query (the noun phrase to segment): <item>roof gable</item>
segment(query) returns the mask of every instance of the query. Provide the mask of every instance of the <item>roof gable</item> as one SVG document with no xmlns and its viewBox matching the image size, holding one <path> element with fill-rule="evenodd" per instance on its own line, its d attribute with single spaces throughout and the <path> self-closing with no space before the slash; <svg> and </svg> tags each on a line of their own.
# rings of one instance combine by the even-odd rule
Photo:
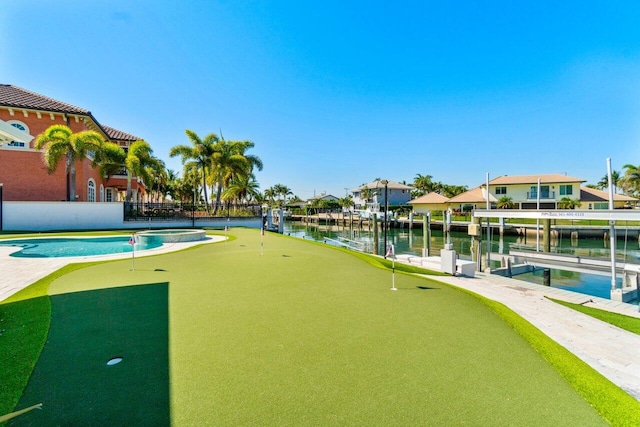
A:
<svg viewBox="0 0 640 427">
<path fill-rule="evenodd" d="M 12 108 L 18 108 L 38 110 L 53 112 L 87 115 L 91 115 L 90 111 L 62 102 L 44 96 L 13 85 L 0 84 L 0 106 Z"/>
<path fill-rule="evenodd" d="M 449 198 L 435 192 L 431 192 L 412 200 L 407 203 L 411 204 L 444 204 L 448 202 Z"/>
<path fill-rule="evenodd" d="M 141 140 L 141 138 L 135 136 L 105 125 L 100 125 L 105 132 L 107 136 L 110 140 L 124 141 L 128 141 L 132 142 L 134 141 Z"/>
<path fill-rule="evenodd" d="M 542 184 L 565 183 L 573 183 L 577 182 L 579 183 L 586 182 L 586 180 L 580 178 L 572 177 L 560 174 L 543 174 L 539 175 L 518 175 L 510 176 L 506 175 L 495 178 L 489 181 L 489 185 L 505 185 L 528 184 L 537 184 L 539 178 Z"/>
<path fill-rule="evenodd" d="M 600 190 L 587 187 L 580 187 L 580 198 L 581 202 L 609 202 L 609 196 L 608 192 Z M 637 201 L 638 199 L 629 196 L 617 194 L 613 194 L 614 201 Z"/>
<path fill-rule="evenodd" d="M 484 186 L 480 186 L 460 194 L 453 197 L 449 199 L 449 203 L 481 203 L 486 202 L 486 192 Z M 497 199 L 493 195 L 489 193 L 489 198 L 490 202 L 497 202 Z"/>
<path fill-rule="evenodd" d="M 382 180 L 377 180 L 370 183 L 363 185 L 351 190 L 351 192 L 359 192 L 366 188 L 373 189 L 381 189 L 385 187 L 385 185 Z M 386 186 L 388 190 L 413 190 L 414 187 L 389 180 Z"/>
</svg>

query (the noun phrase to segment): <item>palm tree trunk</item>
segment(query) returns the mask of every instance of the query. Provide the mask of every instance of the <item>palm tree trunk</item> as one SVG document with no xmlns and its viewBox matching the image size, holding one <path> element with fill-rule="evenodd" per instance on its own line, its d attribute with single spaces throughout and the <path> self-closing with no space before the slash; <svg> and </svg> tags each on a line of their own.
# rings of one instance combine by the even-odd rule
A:
<svg viewBox="0 0 640 427">
<path fill-rule="evenodd" d="M 215 215 L 218 209 L 220 202 L 222 190 L 222 180 L 220 179 L 217 185 L 216 204 L 214 208 L 213 214 Z"/>
<path fill-rule="evenodd" d="M 69 154 L 67 158 L 68 165 L 69 193 L 69 201 L 76 201 L 76 173 L 75 162 Z"/>
<path fill-rule="evenodd" d="M 204 168 L 203 169 L 203 176 L 202 174 L 203 180 L 203 187 L 205 202 L 205 209 L 207 213 L 209 212 L 208 197 L 207 193 L 206 178 L 206 172 Z"/>
<path fill-rule="evenodd" d="M 127 172 L 127 182 L 126 199 L 125 197 L 126 204 L 130 204 L 132 196 L 132 187 L 131 183 L 132 179 L 131 173 L 128 169 Z"/>
</svg>

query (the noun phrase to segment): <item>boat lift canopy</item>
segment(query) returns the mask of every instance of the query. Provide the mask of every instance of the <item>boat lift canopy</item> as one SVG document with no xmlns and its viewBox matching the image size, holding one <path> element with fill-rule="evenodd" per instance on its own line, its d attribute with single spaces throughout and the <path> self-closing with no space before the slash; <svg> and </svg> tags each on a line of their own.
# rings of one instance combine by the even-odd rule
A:
<svg viewBox="0 0 640 427">
<path fill-rule="evenodd" d="M 478 218 L 499 218 L 522 219 L 557 219 L 580 220 L 599 220 L 616 221 L 635 220 L 640 221 L 640 210 L 635 210 L 631 209 L 627 210 L 517 210 L 495 209 L 488 210 L 484 209 L 477 209 L 473 211 L 473 217 Z"/>
</svg>

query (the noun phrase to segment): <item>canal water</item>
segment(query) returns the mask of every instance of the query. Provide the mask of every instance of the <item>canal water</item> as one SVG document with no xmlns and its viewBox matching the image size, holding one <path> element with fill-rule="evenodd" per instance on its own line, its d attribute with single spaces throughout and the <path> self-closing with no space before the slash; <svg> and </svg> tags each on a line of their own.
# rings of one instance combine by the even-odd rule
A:
<svg viewBox="0 0 640 427">
<path fill-rule="evenodd" d="M 284 234 L 334 245 L 346 247 L 368 253 L 384 254 L 383 231 L 379 232 L 378 244 L 374 246 L 374 234 L 368 227 L 330 226 L 288 221 L 284 225 Z M 393 243 L 396 254 L 410 254 L 421 256 L 424 248 L 429 247 L 429 255 L 438 255 L 446 242 L 446 238 L 442 230 L 431 230 L 428 243 L 424 237 L 422 227 L 418 226 L 413 229 L 403 228 L 388 229 L 387 234 L 387 247 Z M 609 275 L 590 274 L 565 270 L 551 269 L 551 286 L 609 299 L 611 283 Z M 552 240 L 552 252 L 570 254 L 578 256 L 610 259 L 609 240 L 599 239 L 572 239 L 568 236 Z M 536 251 L 536 237 L 505 236 L 500 237 L 497 232 L 491 239 L 491 253 L 507 254 L 510 248 Z M 640 249 L 637 239 L 618 240 L 617 259 L 640 264 Z M 471 259 L 471 238 L 467 233 L 452 231 L 451 236 L 451 243 L 461 259 Z M 534 272 L 516 276 L 515 279 L 542 284 L 542 268 Z M 498 260 L 492 260 L 492 268 L 500 267 Z M 487 242 L 484 237 L 482 251 L 486 254 Z M 618 278 L 618 286 L 622 279 Z"/>
</svg>

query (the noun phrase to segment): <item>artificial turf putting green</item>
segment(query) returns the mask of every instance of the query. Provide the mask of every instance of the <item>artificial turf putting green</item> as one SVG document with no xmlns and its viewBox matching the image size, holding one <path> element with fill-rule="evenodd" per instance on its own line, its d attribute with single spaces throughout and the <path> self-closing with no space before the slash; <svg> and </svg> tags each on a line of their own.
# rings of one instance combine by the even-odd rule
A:
<svg viewBox="0 0 640 427">
<path fill-rule="evenodd" d="M 130 260 L 93 265 L 58 278 L 50 286 L 50 295 L 168 281 L 170 418 L 174 425 L 537 425 L 606 425 L 605 421 L 513 330 L 477 299 L 442 284 L 409 275 L 396 275 L 397 292 L 390 291 L 391 275 L 346 253 L 306 242 L 271 234 L 264 236 L 264 256 L 260 256 L 260 236 L 257 230 L 232 230 L 238 239 L 172 254 L 137 259 L 135 272 L 130 272 Z M 79 417 L 91 424 L 96 421 L 80 406 L 75 413 L 59 415 Z M 47 397 L 58 384 L 50 383 L 39 392 L 47 411 Z"/>
<path fill-rule="evenodd" d="M 29 412 L 28 416 L 13 419 L 8 425 L 50 426 L 58 425 L 169 425 L 168 308 L 168 283 L 154 284 L 94 290 L 56 295 L 51 298 L 52 320 L 46 345 L 19 403 L 19 407 L 26 407 L 42 401 L 46 402 L 46 410 Z M 124 359 L 118 364 L 108 366 L 107 362 L 117 356 Z M 47 390 L 46 397 L 42 396 L 42 390 Z"/>
</svg>

